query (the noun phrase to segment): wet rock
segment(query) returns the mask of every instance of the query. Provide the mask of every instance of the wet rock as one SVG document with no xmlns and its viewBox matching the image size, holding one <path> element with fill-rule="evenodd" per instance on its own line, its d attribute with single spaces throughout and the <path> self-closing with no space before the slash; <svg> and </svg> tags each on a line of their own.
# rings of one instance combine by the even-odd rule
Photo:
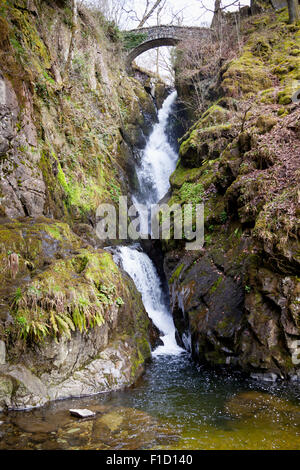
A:
<svg viewBox="0 0 300 470">
<path fill-rule="evenodd" d="M 88 448 L 85 446 L 89 446 L 91 442 L 92 431 L 93 427 L 93 420 L 87 420 L 85 421 L 78 421 L 75 426 L 73 422 L 66 425 L 59 429 L 57 434 L 56 441 L 62 449 L 83 448 Z"/>
<path fill-rule="evenodd" d="M 278 378 L 278 375 L 273 373 L 251 373 L 250 375 L 253 379 L 266 382 L 276 382 Z"/>
<path fill-rule="evenodd" d="M 13 390 L 13 381 L 9 376 L 3 375 L 2 375 L 0 371 L 0 411 L 2 411 L 7 408 L 11 405 L 11 398 Z"/>
<path fill-rule="evenodd" d="M 0 274 L 0 291 L 1 303 L 0 308 L 1 328 L 11 328 L 14 332 L 21 327 L 19 323 L 15 323 L 14 318 L 18 316 L 18 308 L 11 308 L 11 300 L 17 291 L 26 305 L 22 312 L 22 317 L 30 326 L 32 319 L 30 312 L 32 303 L 36 301 L 42 291 L 43 298 L 38 299 L 39 308 L 42 304 L 43 317 L 42 322 L 49 331 L 51 311 L 48 307 L 54 301 L 59 308 L 62 315 L 67 315 L 70 328 L 68 334 L 64 331 L 59 332 L 55 319 L 56 342 L 51 332 L 41 341 L 35 336 L 29 348 L 23 342 L 14 342 L 10 347 L 9 353 L 17 364 L 10 367 L 5 365 L 4 343 L 0 342 L 0 370 L 3 391 L 7 389 L 7 399 L 3 399 L 3 405 L 15 408 L 27 408 L 39 406 L 50 400 L 93 394 L 105 391 L 115 390 L 132 384 L 143 371 L 143 363 L 151 354 L 149 343 L 149 320 L 141 299 L 131 279 L 119 271 L 110 254 L 102 250 L 94 250 L 91 246 L 83 248 L 81 239 L 72 232 L 67 224 L 42 217 L 33 219 L 23 218 L 16 221 L 4 221 L 0 226 L 0 259 L 4 268 Z M 70 307 L 77 299 L 76 291 L 94 313 L 97 305 L 99 314 L 98 323 L 92 325 L 89 319 L 84 326 L 74 320 Z M 19 253 L 19 262 L 17 276 L 12 280 L 7 261 L 7 250 Z M 114 291 L 111 295 L 113 298 L 109 305 L 95 301 L 103 283 L 109 284 Z M 13 397 L 9 386 L 10 382 L 16 383 L 16 392 Z M 30 386 L 39 383 L 41 388 L 35 393 Z M 13 320 L 9 326 L 7 319 L 7 312 Z M 116 299 L 122 299 L 123 303 L 119 305 Z M 41 391 L 42 386 L 48 390 Z"/>
<path fill-rule="evenodd" d="M 152 350 L 156 348 L 157 346 L 162 345 L 163 345 L 163 342 L 160 337 L 161 335 L 160 331 L 159 330 L 154 324 L 151 320 L 150 325 L 150 333 L 149 331 L 150 339 L 150 343 Z"/>
<path fill-rule="evenodd" d="M 45 418 L 44 409 L 43 407 L 41 410 L 35 410 L 27 411 L 26 414 L 17 412 L 13 413 L 11 417 L 11 422 L 16 426 L 22 431 L 33 435 L 38 434 L 49 434 L 57 432 L 58 429 L 66 425 L 70 422 L 70 417 L 69 413 L 65 410 L 60 411 L 56 412 L 51 412 L 46 414 L 47 418 Z"/>
<path fill-rule="evenodd" d="M 218 266 L 207 256 L 199 256 L 195 252 L 194 256 L 188 255 L 182 258 L 171 274 L 169 280 L 169 287 L 171 295 L 171 303 L 175 324 L 181 338 L 189 331 L 192 339 L 192 352 L 195 358 L 216 364 L 228 364 L 228 358 L 236 354 L 235 343 L 236 332 L 241 328 L 243 320 L 242 316 L 243 290 L 239 280 L 235 280 L 230 276 L 226 276 Z"/>
<path fill-rule="evenodd" d="M 100 353 L 98 359 L 92 361 L 84 367 L 74 371 L 70 377 L 57 384 L 49 383 L 49 393 L 51 400 L 64 399 L 70 397 L 77 397 L 96 394 L 102 392 L 106 392 L 123 388 L 132 384 L 135 377 L 138 377 L 143 370 L 143 367 L 141 359 L 137 367 L 136 350 L 128 337 L 128 342 L 117 341 L 109 346 Z M 47 380 L 51 380 L 50 376 Z"/>
<path fill-rule="evenodd" d="M 1 80 L 2 87 L 5 91 L 2 95 L 3 104 L 0 108 L 0 155 L 5 157 L 1 165 L 1 182 L 2 204 L 5 208 L 6 215 L 10 217 L 15 217 L 27 215 L 33 216 L 42 215 L 46 197 L 46 189 L 42 173 L 38 165 L 40 158 L 40 154 L 35 148 L 37 144 L 36 129 L 33 123 L 33 107 L 32 98 L 26 87 L 25 83 L 22 91 L 23 97 L 23 110 L 20 114 L 20 118 L 21 124 L 18 132 L 16 126 L 19 107 L 17 97 L 11 85 L 8 81 Z"/>
<path fill-rule="evenodd" d="M 49 399 L 49 398 L 46 386 L 42 383 L 40 379 L 27 369 L 19 365 L 13 366 L 8 366 L 2 365 L 0 368 L 0 382 L 3 386 L 3 392 L 4 396 L 3 400 L 8 408 L 15 409 L 30 409 L 44 405 Z"/>
<path fill-rule="evenodd" d="M 71 415 L 80 418 L 88 418 L 93 417 L 97 414 L 96 413 L 91 411 L 87 409 L 71 409 L 69 410 Z"/>
<path fill-rule="evenodd" d="M 76 233 L 83 241 L 97 249 L 101 248 L 105 245 L 104 241 L 99 239 L 97 236 L 95 229 L 90 225 L 86 224 L 76 224 L 73 228 L 74 233 Z"/>
</svg>

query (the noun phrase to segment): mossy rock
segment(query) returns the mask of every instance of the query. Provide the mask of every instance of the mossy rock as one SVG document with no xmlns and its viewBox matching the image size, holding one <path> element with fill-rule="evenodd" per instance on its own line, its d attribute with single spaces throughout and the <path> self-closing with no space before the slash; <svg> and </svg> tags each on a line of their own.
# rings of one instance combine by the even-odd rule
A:
<svg viewBox="0 0 300 470">
<path fill-rule="evenodd" d="M 262 60 L 256 57 L 247 49 L 239 58 L 233 60 L 229 65 L 227 70 L 223 75 L 222 88 L 227 95 L 234 97 L 253 95 L 262 90 L 272 87 L 272 81 L 268 70 Z"/>
<path fill-rule="evenodd" d="M 185 168 L 179 164 L 176 169 L 173 173 L 170 178 L 171 187 L 175 189 L 180 189 L 180 188 L 184 183 L 189 182 L 189 183 L 197 181 L 201 175 L 204 169 L 200 168 L 193 168 L 189 169 Z"/>
<path fill-rule="evenodd" d="M 285 88 L 285 89 L 279 92 L 277 96 L 277 100 L 278 104 L 285 105 L 287 105 L 291 103 L 292 102 L 292 98 L 293 90 L 290 88 Z"/>
<path fill-rule="evenodd" d="M 268 132 L 277 124 L 277 118 L 271 115 L 260 115 L 256 122 L 256 127 L 259 129 L 260 133 L 264 134 Z"/>
<path fill-rule="evenodd" d="M 231 124 L 221 124 L 205 128 L 196 128 L 192 130 L 187 139 L 182 142 L 179 151 L 182 165 L 189 168 L 199 167 L 204 160 L 217 159 L 228 144 L 228 139 L 231 135 Z"/>
</svg>

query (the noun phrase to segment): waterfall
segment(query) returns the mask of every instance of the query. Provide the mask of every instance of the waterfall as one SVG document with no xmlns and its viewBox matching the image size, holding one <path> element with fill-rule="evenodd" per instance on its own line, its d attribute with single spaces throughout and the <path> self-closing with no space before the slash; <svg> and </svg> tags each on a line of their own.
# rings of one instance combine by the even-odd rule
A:
<svg viewBox="0 0 300 470">
<path fill-rule="evenodd" d="M 123 246 L 118 249 L 124 270 L 131 276 L 139 292 L 141 293 L 144 306 L 149 316 L 157 328 L 161 331 L 162 335 L 163 346 L 158 346 L 152 355 L 169 354 L 180 354 L 183 350 L 177 345 L 175 337 L 175 328 L 172 317 L 169 311 L 165 301 L 160 280 L 154 264 L 146 254 L 132 247 Z"/>
<path fill-rule="evenodd" d="M 136 205 L 144 204 L 148 207 L 158 202 L 167 192 L 169 188 L 169 178 L 176 166 L 178 156 L 169 143 L 166 131 L 169 116 L 172 111 L 172 107 L 177 97 L 176 91 L 168 96 L 158 114 L 158 122 L 154 127 L 143 152 L 140 165 L 136 169 L 140 189 L 137 195 L 133 195 L 133 200 Z M 165 354 L 174 355 L 180 354 L 184 350 L 177 345 L 175 337 L 175 328 L 172 316 L 165 301 L 160 280 L 154 264 L 147 255 L 135 247 L 119 246 L 116 258 L 120 260 L 125 271 L 130 275 L 141 295 L 147 313 L 162 334 L 163 345 L 156 348 L 152 355 L 161 355 Z M 149 233 L 148 214 L 140 211 L 140 221 L 144 233 Z"/>
<path fill-rule="evenodd" d="M 169 177 L 175 169 L 178 156 L 169 143 L 166 131 L 169 116 L 172 111 L 172 107 L 177 97 L 177 92 L 175 91 L 167 97 L 158 113 L 158 123 L 155 124 L 146 146 L 143 152 L 140 164 L 136 167 L 136 172 L 139 184 L 139 190 L 137 194 L 133 195 L 132 199 L 139 211 L 142 233 L 147 233 L 150 231 L 149 222 L 149 216 L 148 211 L 143 210 L 143 207 L 139 207 L 139 203 L 149 206 L 158 202 L 167 192 L 169 188 Z"/>
<path fill-rule="evenodd" d="M 158 122 L 154 127 L 142 156 L 141 164 L 137 167 L 136 171 L 140 187 L 140 193 L 134 198 L 138 203 L 155 204 L 166 194 L 169 188 L 169 177 L 175 169 L 178 156 L 169 143 L 166 131 L 169 116 L 172 110 L 172 107 L 177 97 L 177 92 L 175 91 L 166 98 L 158 114 Z"/>
</svg>

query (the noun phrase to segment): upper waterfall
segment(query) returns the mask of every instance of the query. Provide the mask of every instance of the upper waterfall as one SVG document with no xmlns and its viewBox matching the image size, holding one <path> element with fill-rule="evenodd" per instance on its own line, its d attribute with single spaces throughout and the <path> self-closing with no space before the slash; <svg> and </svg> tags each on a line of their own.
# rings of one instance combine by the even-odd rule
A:
<svg viewBox="0 0 300 470">
<path fill-rule="evenodd" d="M 143 152 L 141 163 L 136 169 L 140 190 L 139 194 L 135 195 L 135 202 L 139 203 L 154 204 L 158 202 L 167 192 L 169 188 L 169 177 L 175 169 L 178 156 L 169 143 L 166 131 L 169 117 L 178 94 L 175 90 L 167 97 L 158 113 L 158 123 L 155 124 L 146 146 Z"/>
</svg>

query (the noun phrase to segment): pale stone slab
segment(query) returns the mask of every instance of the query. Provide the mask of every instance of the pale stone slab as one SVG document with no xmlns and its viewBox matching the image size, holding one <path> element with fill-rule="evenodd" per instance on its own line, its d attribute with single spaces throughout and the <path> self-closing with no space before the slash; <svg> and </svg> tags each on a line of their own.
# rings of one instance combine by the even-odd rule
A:
<svg viewBox="0 0 300 470">
<path fill-rule="evenodd" d="M 97 414 L 96 413 L 91 411 L 87 409 L 71 409 L 69 410 L 71 414 L 71 415 L 80 418 L 86 418 L 93 417 Z"/>
</svg>

